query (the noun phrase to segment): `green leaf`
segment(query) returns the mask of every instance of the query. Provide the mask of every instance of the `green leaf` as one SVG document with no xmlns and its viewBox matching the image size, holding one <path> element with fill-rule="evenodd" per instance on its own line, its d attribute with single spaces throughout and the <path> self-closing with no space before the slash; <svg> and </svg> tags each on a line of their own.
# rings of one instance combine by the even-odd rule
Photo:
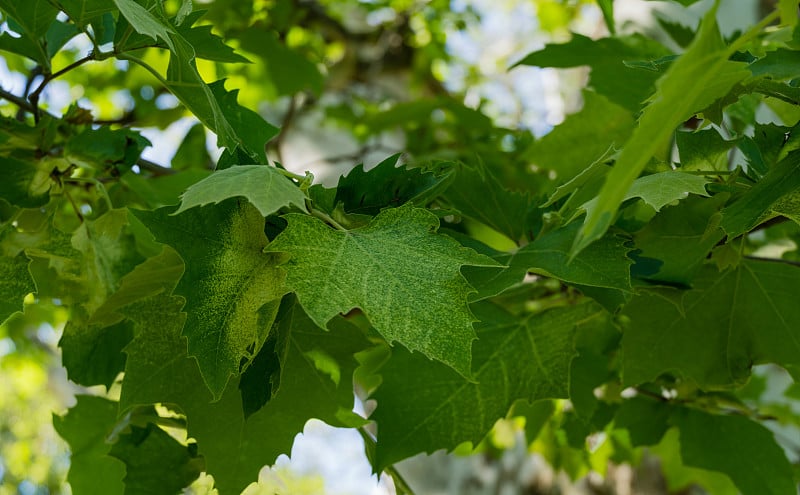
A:
<svg viewBox="0 0 800 495">
<path fill-rule="evenodd" d="M 153 233 L 158 241 L 170 245 L 179 253 L 186 265 L 186 270 L 175 292 L 187 299 L 184 311 L 188 314 L 184 335 L 188 338 L 189 354 L 197 359 L 204 377 L 215 398 L 219 398 L 231 375 L 238 375 L 241 370 L 258 352 L 266 339 L 283 293 L 283 271 L 274 266 L 273 256 L 262 254 L 267 241 L 264 231 L 264 218 L 255 208 L 244 202 L 232 199 L 215 206 L 192 209 L 176 216 L 170 214 L 170 207 L 152 211 L 137 211 L 133 212 Z"/>
<path fill-rule="evenodd" d="M 548 233 L 510 255 L 507 260 L 500 257 L 499 261 L 505 261 L 509 267 L 508 272 L 523 275 L 528 271 L 541 275 L 552 277 L 570 283 L 582 285 L 630 290 L 630 268 L 632 261 L 627 255 L 631 249 L 625 246 L 626 241 L 622 236 L 608 235 L 570 260 L 569 251 L 580 226 L 574 223 L 567 226 Z"/>
<path fill-rule="evenodd" d="M 731 205 L 722 210 L 722 220 L 720 225 L 730 239 L 745 233 L 770 216 L 770 212 L 773 208 L 778 206 L 783 199 L 795 193 L 800 186 L 800 152 L 795 151 L 789 154 L 770 170 L 768 174 Z"/>
<path fill-rule="evenodd" d="M 235 131 L 237 141 L 244 151 L 259 164 L 266 163 L 265 147 L 267 142 L 279 133 L 279 129 L 267 122 L 256 112 L 241 106 L 237 102 L 238 90 L 226 91 L 224 87 L 224 80 L 220 80 L 209 85 L 212 94 L 218 103 L 225 118 Z"/>
<path fill-rule="evenodd" d="M 676 127 L 696 112 L 701 110 L 726 93 L 738 82 L 749 76 L 744 63 L 729 61 L 730 49 L 726 48 L 719 33 L 715 18 L 717 7 L 716 3 L 703 19 L 698 36 L 684 54 L 673 63 L 657 84 L 657 90 L 650 104 L 645 108 L 639 121 L 639 125 L 623 148 L 615 165 L 609 174 L 597 200 L 598 207 L 588 212 L 583 228 L 574 245 L 573 252 L 577 253 L 592 242 L 600 238 L 611 224 L 620 205 L 625 199 L 631 185 L 657 151 L 667 144 Z"/>
<path fill-rule="evenodd" d="M 59 0 L 59 6 L 70 18 L 74 23 L 81 27 L 85 27 L 90 23 L 96 20 L 104 14 L 116 11 L 115 5 L 107 0 Z"/>
<path fill-rule="evenodd" d="M 212 174 L 210 170 L 187 170 L 178 173 L 154 177 L 149 177 L 131 172 L 127 172 L 122 175 L 120 182 L 126 193 L 132 193 L 136 198 L 125 198 L 133 204 L 142 204 L 152 208 L 179 204 L 180 196 L 188 188 Z M 109 193 L 117 192 L 112 189 Z"/>
<path fill-rule="evenodd" d="M 471 347 L 475 335 L 471 324 L 474 320 L 467 307 L 467 296 L 472 290 L 459 271 L 462 265 L 495 266 L 497 262 L 460 245 L 446 236 L 435 234 L 439 219 L 427 211 L 407 205 L 382 211 L 368 226 L 345 232 L 333 230 L 315 218 L 297 214 L 285 215 L 289 226 L 269 245 L 269 250 L 287 252 L 290 258 L 286 266 L 288 285 L 313 320 L 322 328 L 333 316 L 358 308 L 362 309 L 380 334 L 389 342 L 397 341 L 409 349 L 446 363 L 465 376 L 469 376 Z"/>
<path fill-rule="evenodd" d="M 196 456 L 196 445 L 184 446 L 163 430 L 149 422 L 145 427 L 131 426 L 130 433 L 122 434 L 111 448 L 109 455 L 125 463 L 125 495 L 148 495 L 156 493 L 169 494 L 177 494 L 196 479 L 204 469 L 203 458 Z"/>
<path fill-rule="evenodd" d="M 598 5 L 602 11 L 605 22 L 608 29 L 611 34 L 614 35 L 616 30 L 615 31 L 614 13 L 613 4 L 613 0 L 597 0 Z"/>
<path fill-rule="evenodd" d="M 672 408 L 656 400 L 639 397 L 635 397 L 624 401 L 617 411 L 614 421 L 617 428 L 627 429 L 633 447 L 657 445 L 661 441 L 667 431 L 670 427 L 669 420 L 672 412 Z"/>
<path fill-rule="evenodd" d="M 125 369 L 125 356 L 122 351 L 132 338 L 133 334 L 131 323 L 124 321 L 109 325 L 91 325 L 79 320 L 67 322 L 59 343 L 62 353 L 62 364 L 67 370 L 68 377 L 71 381 L 84 386 L 104 385 L 107 389 L 111 387 L 119 373 Z"/>
<path fill-rule="evenodd" d="M 192 126 L 184 137 L 171 162 L 171 168 L 178 170 L 207 170 L 211 168 L 212 161 L 205 147 L 206 143 L 206 134 L 204 126 L 198 123 Z"/>
<path fill-rule="evenodd" d="M 101 397 L 78 395 L 76 404 L 63 416 L 53 415 L 53 424 L 58 434 L 69 443 L 71 453 L 69 474 L 67 478 L 74 494 L 84 494 L 101 493 L 111 495 L 123 495 L 125 488 L 123 482 L 125 471 L 124 464 L 108 455 L 112 446 L 107 440 L 117 420 L 117 403 Z"/>
<path fill-rule="evenodd" d="M 47 31 L 51 24 L 56 18 L 59 10 L 47 0 L 32 0 L 28 1 L 8 0 L 0 0 L 0 8 L 16 21 L 17 24 L 23 28 L 24 34 L 34 40 L 42 37 Z"/>
<path fill-rule="evenodd" d="M 195 52 L 197 58 L 223 63 L 249 63 L 248 59 L 236 53 L 233 48 L 225 44 L 223 40 L 218 36 L 212 33 L 212 26 L 208 25 L 190 26 L 203 15 L 204 11 L 196 11 L 187 17 L 177 30 L 192 46 Z"/>
<path fill-rule="evenodd" d="M 409 168 L 405 165 L 396 167 L 400 154 L 395 154 L 368 171 L 365 171 L 363 164 L 356 167 L 340 178 L 335 189 L 334 205 L 341 202 L 346 212 L 359 214 L 376 215 L 385 207 L 396 207 L 409 202 L 423 207 L 449 185 L 453 178 L 452 170 L 446 167 L 439 171 L 426 170 L 422 168 Z"/>
<path fill-rule="evenodd" d="M 151 145 L 150 141 L 141 136 L 139 132 L 126 129 L 113 130 L 108 126 L 102 126 L 96 129 L 89 127 L 79 134 L 70 138 L 65 144 L 64 157 L 72 163 L 83 166 L 96 168 L 101 170 L 119 165 L 130 166 L 134 165 L 145 148 Z"/>
<path fill-rule="evenodd" d="M 293 205 L 306 212 L 305 197 L 302 191 L 290 180 L 271 166 L 263 165 L 242 165 L 216 171 L 205 179 L 189 187 L 181 196 L 181 204 L 175 214 L 179 214 L 194 207 L 207 205 L 213 203 L 218 203 L 230 198 L 243 197 L 256 207 L 263 217 L 269 216 L 282 208 Z"/>
<path fill-rule="evenodd" d="M 485 165 L 479 163 L 475 165 L 460 165 L 455 168 L 454 177 L 444 194 L 444 198 L 450 206 L 457 209 L 464 216 L 485 224 L 515 242 L 532 238 L 539 229 L 541 213 L 536 206 L 536 202 L 530 194 L 507 190 Z"/>
<path fill-rule="evenodd" d="M 268 80 L 273 84 L 278 95 L 292 95 L 298 92 L 308 90 L 318 95 L 322 92 L 324 80 L 316 64 L 305 58 L 302 54 L 287 47 L 279 40 L 276 33 L 262 27 L 253 27 L 244 31 L 239 38 L 241 49 L 259 57 L 268 76 Z"/>
<path fill-rule="evenodd" d="M 564 68 L 568 67 L 589 66 L 591 70 L 588 86 L 614 103 L 623 107 L 632 112 L 638 111 L 643 103 L 653 92 L 653 86 L 659 75 L 657 72 L 631 67 L 626 62 L 641 60 L 651 61 L 671 54 L 666 48 L 653 40 L 638 35 L 604 38 L 596 40 L 573 32 L 571 41 L 561 44 L 549 44 L 543 49 L 528 55 L 514 65 L 526 65 Z"/>
<path fill-rule="evenodd" d="M 716 171 L 727 170 L 728 162 L 728 154 L 735 141 L 727 141 L 714 129 L 706 129 L 694 132 L 676 132 L 675 137 L 680 156 L 680 170 L 693 170 Z"/>
<path fill-rule="evenodd" d="M 113 0 L 113 1 L 120 13 L 138 33 L 151 37 L 154 41 L 161 40 L 167 43 L 171 51 L 175 51 L 170 35 L 175 30 L 167 23 L 159 19 L 144 7 L 133 0 Z"/>
<path fill-rule="evenodd" d="M 707 177 L 675 171 L 667 171 L 638 178 L 631 185 L 624 197 L 623 202 L 635 198 L 640 198 L 657 212 L 667 205 L 686 198 L 689 193 L 708 197 L 705 187 L 710 181 Z M 599 198 L 594 198 L 581 207 L 587 211 L 587 216 L 591 216 L 599 207 Z"/>
<path fill-rule="evenodd" d="M 483 322 L 475 326 L 479 337 L 473 347 L 473 381 L 469 381 L 449 368 L 399 347 L 393 348 L 391 360 L 379 371 L 384 380 L 374 395 L 378 406 L 372 417 L 378 424 L 378 439 L 375 464 L 377 470 L 416 454 L 444 448 L 450 450 L 466 440 L 476 446 L 498 419 L 503 418 L 517 399 L 530 401 L 547 398 L 562 398 L 568 396 L 570 362 L 575 354 L 573 343 L 577 327 L 603 317 L 604 313 L 597 305 L 587 303 L 559 308 L 525 318 L 516 317 L 489 303 L 472 306 Z"/>
<path fill-rule="evenodd" d="M 273 463 L 280 454 L 289 454 L 294 439 L 310 418 L 317 418 L 336 426 L 357 426 L 365 421 L 351 412 L 354 399 L 352 375 L 357 363 L 353 355 L 368 346 L 360 330 L 340 318 L 334 318 L 329 332 L 317 327 L 291 297 L 286 299 L 272 333 L 276 339 L 276 354 L 280 356 L 281 386 L 265 405 L 246 418 L 243 412 L 243 398 L 236 379 L 232 380 L 219 401 L 210 403 L 211 396 L 203 385 L 195 360 L 188 358 L 180 329 L 179 314 L 180 298 L 171 298 L 169 312 L 163 301 L 155 297 L 143 303 L 135 303 L 126 310 L 128 316 L 137 320 L 137 336 L 130 346 L 126 380 L 123 386 L 123 404 L 166 402 L 178 404 L 187 416 L 189 435 L 197 440 L 200 452 L 205 458 L 207 471 L 214 476 L 216 487 L 223 493 L 237 493 L 256 478 L 262 466 Z"/>
<path fill-rule="evenodd" d="M 685 464 L 726 474 L 736 485 L 744 495 L 782 495 L 796 492 L 796 485 L 793 478 L 793 470 L 782 449 L 775 441 L 773 434 L 765 427 L 742 416 L 732 415 L 728 416 L 714 415 L 691 409 L 682 409 L 671 417 L 680 432 L 681 456 Z"/>
<path fill-rule="evenodd" d="M 800 307 L 793 302 L 800 288 L 800 268 L 780 262 L 744 260 L 736 268 L 720 274 L 711 266 L 706 267 L 694 281 L 694 288 L 683 292 L 680 307 L 655 293 L 645 291 L 633 298 L 622 311 L 631 320 L 623 334 L 623 378 L 626 385 L 651 381 L 664 372 L 674 372 L 707 389 L 740 385 L 747 379 L 752 365 L 769 362 L 785 366 L 800 364 Z"/>
<path fill-rule="evenodd" d="M 610 148 L 620 148 L 629 137 L 635 125 L 632 112 L 610 101 L 605 97 L 588 90 L 583 92 L 584 107 L 577 113 L 567 116 L 564 122 L 555 127 L 552 131 L 533 143 L 530 149 L 526 151 L 526 157 L 537 166 L 555 171 L 559 182 L 565 182 L 575 177 L 601 157 L 606 155 Z"/>
<path fill-rule="evenodd" d="M 23 300 L 30 293 L 35 292 L 36 287 L 28 268 L 30 261 L 25 255 L 20 248 L 9 244 L 6 239 L 14 235 L 14 227 L 10 222 L 0 226 L 0 325 L 4 322 L 13 314 L 23 309 Z"/>
<path fill-rule="evenodd" d="M 11 157 L 0 157 L 0 173 L 4 179 L 0 183 L 0 196 L 13 205 L 29 208 L 42 206 L 49 201 L 49 192 L 53 183 L 50 177 L 51 170 L 47 170 L 39 163 L 29 160 L 22 160 Z"/>
<path fill-rule="evenodd" d="M 636 255 L 637 263 L 631 271 L 635 277 L 651 281 L 688 286 L 714 246 L 722 239 L 723 235 L 719 229 L 715 229 L 711 221 L 724 203 L 725 195 L 718 195 L 711 199 L 704 199 L 693 197 L 663 210 L 634 235 L 634 244 L 639 251 Z M 645 269 L 648 262 L 653 262 L 657 265 L 652 269 Z"/>
</svg>

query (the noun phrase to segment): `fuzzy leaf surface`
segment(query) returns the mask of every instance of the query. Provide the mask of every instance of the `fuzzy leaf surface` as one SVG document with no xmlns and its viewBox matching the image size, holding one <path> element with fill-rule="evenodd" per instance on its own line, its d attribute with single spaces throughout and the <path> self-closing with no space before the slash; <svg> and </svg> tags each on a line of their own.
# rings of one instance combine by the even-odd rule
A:
<svg viewBox="0 0 800 495">
<path fill-rule="evenodd" d="M 555 309 L 526 318 L 516 317 L 489 303 L 474 306 L 477 315 L 489 322 L 476 325 L 479 338 L 474 345 L 473 375 L 476 382 L 468 381 L 447 367 L 399 347 L 394 348 L 390 360 L 379 372 L 384 378 L 374 397 L 379 404 L 372 418 L 378 422 L 378 443 L 375 462 L 377 470 L 420 452 L 431 452 L 442 448 L 450 450 L 466 440 L 476 445 L 518 399 L 533 400 L 568 397 L 569 388 L 569 366 L 575 354 L 574 339 L 578 326 L 601 317 L 606 313 L 592 302 Z"/>
<path fill-rule="evenodd" d="M 314 321 L 323 328 L 332 317 L 360 307 L 381 335 L 390 343 L 396 341 L 410 349 L 447 364 L 465 376 L 470 374 L 471 345 L 475 337 L 472 325 L 474 319 L 467 306 L 467 296 L 473 290 L 459 271 L 462 265 L 495 266 L 495 261 L 460 245 L 451 238 L 437 234 L 438 219 L 426 210 L 405 206 L 383 211 L 367 226 L 349 231 L 335 231 L 315 218 L 297 214 L 285 215 L 288 225 L 269 247 L 270 251 L 285 251 L 290 258 L 286 265 L 288 287 L 296 293 L 300 302 Z"/>
<path fill-rule="evenodd" d="M 150 229 L 158 241 L 172 246 L 184 260 L 186 267 L 184 275 L 176 289 L 176 294 L 185 297 L 187 318 L 184 334 L 188 339 L 189 353 L 197 358 L 207 384 L 216 398 L 220 396 L 231 376 L 239 373 L 243 360 L 250 361 L 266 339 L 283 293 L 283 272 L 274 265 L 273 257 L 262 252 L 267 243 L 264 233 L 264 218 L 256 209 L 244 201 L 232 199 L 218 205 L 192 209 L 175 216 L 170 214 L 171 208 L 163 208 L 153 211 L 134 211 L 135 215 Z"/>
</svg>

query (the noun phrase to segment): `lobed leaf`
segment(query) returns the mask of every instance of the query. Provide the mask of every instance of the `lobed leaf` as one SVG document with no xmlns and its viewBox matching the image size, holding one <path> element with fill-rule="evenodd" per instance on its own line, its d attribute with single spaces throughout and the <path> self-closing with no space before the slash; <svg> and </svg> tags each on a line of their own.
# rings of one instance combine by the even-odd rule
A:
<svg viewBox="0 0 800 495">
<path fill-rule="evenodd" d="M 296 293 L 300 302 L 313 320 L 322 328 L 334 316 L 358 308 L 362 309 L 380 334 L 389 342 L 398 341 L 406 347 L 447 364 L 465 376 L 470 375 L 471 345 L 475 337 L 472 327 L 473 318 L 467 307 L 467 296 L 472 289 L 459 271 L 462 265 L 495 266 L 498 262 L 464 247 L 448 237 L 436 234 L 438 219 L 427 211 L 407 205 L 384 210 L 365 227 L 348 231 L 335 231 L 313 217 L 296 214 L 285 215 L 289 226 L 269 245 L 269 251 L 288 253 L 286 286 Z"/>
</svg>

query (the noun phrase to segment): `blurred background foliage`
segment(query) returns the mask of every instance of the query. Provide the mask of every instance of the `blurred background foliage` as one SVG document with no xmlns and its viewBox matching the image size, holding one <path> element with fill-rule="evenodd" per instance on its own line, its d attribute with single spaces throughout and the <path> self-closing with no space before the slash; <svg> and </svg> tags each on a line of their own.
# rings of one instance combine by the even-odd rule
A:
<svg viewBox="0 0 800 495">
<path fill-rule="evenodd" d="M 528 166 L 533 142 L 583 105 L 581 91 L 589 69 L 508 68 L 524 55 L 553 41 L 564 42 L 576 32 L 594 38 L 608 35 L 602 14 L 595 1 L 581 0 L 195 0 L 195 7 L 207 11 L 197 23 L 204 29 L 195 41 L 209 44 L 210 57 L 197 63 L 204 80 L 226 79 L 225 89 L 237 90 L 240 104 L 257 111 L 282 130 L 267 146 L 268 156 L 298 174 L 311 168 L 322 182 L 330 183 L 357 164 L 372 165 L 396 152 L 418 161 L 457 160 L 476 166 L 490 162 L 499 182 L 512 189 L 541 190 L 536 184 L 553 179 L 546 172 Z M 41 96 L 40 107 L 59 114 L 75 99 L 100 122 L 121 124 L 137 129 L 152 142 L 143 159 L 108 189 L 112 199 L 124 197 L 126 203 L 153 207 L 172 202 L 187 184 L 210 172 L 219 155 L 214 139 L 145 69 L 123 61 L 109 59 L 84 65 L 50 82 Z M 50 416 L 74 404 L 74 393 L 88 391 L 68 384 L 56 345 L 67 316 L 58 301 L 28 299 L 24 311 L 0 326 L 0 495 L 68 493 L 65 477 L 69 462 L 65 445 L 54 432 Z M 536 463 L 556 459 L 561 468 L 577 479 L 610 462 L 615 449 L 624 449 L 628 439 L 615 437 L 602 448 L 585 451 L 577 421 L 571 437 L 564 437 L 570 411 L 552 411 L 549 402 L 524 413 L 529 418 L 542 417 L 541 423 L 501 422 L 478 450 L 483 454 L 466 459 L 440 455 L 402 467 L 410 480 L 436 480 L 435 471 L 448 472 L 452 493 L 464 493 L 484 477 L 503 476 L 543 488 L 563 484 L 557 474 Z M 262 472 L 260 484 L 249 487 L 246 494 L 317 494 L 326 491 L 320 474 L 297 474 L 286 465 Z M 33 61 L 0 50 L 0 87 L 13 94 L 26 94 L 42 80 Z M 644 32 L 667 41 L 663 28 L 641 12 L 669 7 L 657 2 L 617 1 L 617 29 Z M 764 2 L 732 0 L 736 8 L 720 9 L 732 29 L 755 19 Z M 79 36 L 68 43 L 51 61 L 54 68 L 64 68 L 81 59 L 92 46 Z M 657 447 L 664 471 L 674 471 L 671 481 L 681 478 L 676 436 L 667 435 Z M 796 398 L 800 394 L 783 379 L 785 375 L 765 368 L 754 378 L 751 387 L 769 387 Z M 169 62 L 163 51 L 147 50 L 140 57 L 160 71 Z M 586 479 L 584 490 L 610 490 L 608 482 Z M 0 99 L 0 113 L 11 117 L 19 109 L 12 102 Z M 207 32 L 221 37 L 237 50 L 233 53 L 214 44 Z M 209 493 L 211 482 L 203 477 L 193 485 L 194 493 Z M 166 0 L 167 11 L 176 14 L 182 2 Z M 14 31 L 5 19 L 0 19 L 2 32 Z M 152 181 L 140 178 L 142 168 L 150 172 Z M 781 400 L 775 400 L 773 413 L 780 415 Z M 488 234 L 487 244 L 505 242 Z M 528 448 L 524 437 L 532 438 L 540 437 Z M 542 455 L 535 459 L 527 455 L 531 450 Z M 708 480 L 707 487 L 727 481 Z"/>
</svg>

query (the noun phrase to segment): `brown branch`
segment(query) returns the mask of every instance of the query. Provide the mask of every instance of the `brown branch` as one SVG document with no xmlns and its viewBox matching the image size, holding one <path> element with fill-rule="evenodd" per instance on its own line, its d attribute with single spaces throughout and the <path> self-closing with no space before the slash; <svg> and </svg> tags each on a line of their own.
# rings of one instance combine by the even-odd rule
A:
<svg viewBox="0 0 800 495">
<path fill-rule="evenodd" d="M 33 113 L 35 121 L 38 122 L 40 115 L 38 104 L 41 93 L 51 81 L 72 70 L 90 61 L 95 60 L 94 52 L 90 52 L 89 55 L 77 60 L 69 65 L 54 73 L 46 75 L 38 87 L 28 95 L 28 99 L 34 108 Z"/>
</svg>

